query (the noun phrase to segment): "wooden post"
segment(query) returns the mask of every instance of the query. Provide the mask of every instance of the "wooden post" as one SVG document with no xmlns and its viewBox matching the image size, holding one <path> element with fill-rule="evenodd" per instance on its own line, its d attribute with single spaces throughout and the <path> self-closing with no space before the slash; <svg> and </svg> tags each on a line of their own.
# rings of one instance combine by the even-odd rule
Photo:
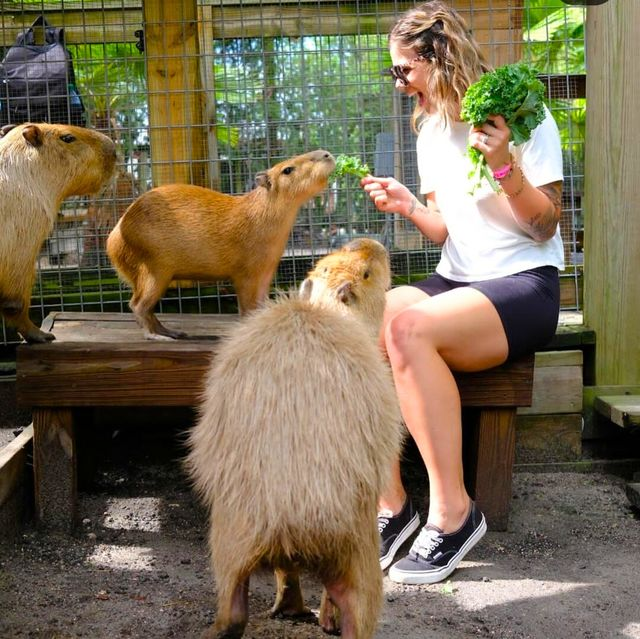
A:
<svg viewBox="0 0 640 639">
<path fill-rule="evenodd" d="M 221 190 L 221 175 L 216 127 L 215 75 L 214 68 L 213 42 L 214 38 L 213 23 L 213 8 L 209 5 L 199 5 L 199 15 L 200 69 L 200 75 L 205 97 L 204 108 L 204 116 L 207 123 L 208 175 L 210 182 L 209 187 L 216 190 Z"/>
<path fill-rule="evenodd" d="M 471 423 L 472 455 L 466 455 L 465 481 L 470 494 L 486 517 L 489 530 L 502 531 L 507 530 L 512 492 L 512 474 L 515 455 L 515 429 L 516 407 L 505 407 L 503 408 L 485 408 L 478 411 L 475 417 L 475 423 Z"/>
<path fill-rule="evenodd" d="M 76 448 L 72 410 L 64 408 L 36 408 L 33 412 L 35 505 L 36 517 L 40 524 L 55 529 L 68 532 L 72 530 L 76 514 L 77 488 Z"/>
<path fill-rule="evenodd" d="M 143 0 L 144 35 L 149 102 L 150 140 L 153 180 L 154 186 L 169 183 L 187 183 L 208 186 L 207 167 L 207 124 L 204 118 L 204 98 L 199 67 L 199 26 L 196 0 L 182 0 L 174 2 L 165 2 L 161 0 Z"/>
<path fill-rule="evenodd" d="M 588 7 L 586 40 L 588 65 L 587 80 L 587 130 L 585 160 L 585 228 L 584 313 L 585 323 L 596 331 L 595 384 L 599 385 L 627 385 L 640 384 L 640 216 L 637 211 L 640 200 L 640 183 L 638 167 L 640 163 L 640 58 L 637 54 L 637 44 L 640 33 L 640 2 L 636 0 L 611 0 L 603 5 Z"/>
</svg>

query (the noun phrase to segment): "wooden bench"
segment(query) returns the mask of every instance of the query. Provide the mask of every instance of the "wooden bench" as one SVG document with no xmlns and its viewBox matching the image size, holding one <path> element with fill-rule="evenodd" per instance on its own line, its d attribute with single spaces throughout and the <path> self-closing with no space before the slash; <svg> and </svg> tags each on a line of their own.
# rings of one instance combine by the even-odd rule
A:
<svg viewBox="0 0 640 639">
<path fill-rule="evenodd" d="M 603 387 L 592 389 L 597 393 L 593 399 L 593 411 L 609 422 L 623 429 L 628 433 L 637 437 L 640 433 L 640 390 L 636 387 Z M 633 480 L 628 482 L 626 486 L 627 497 L 633 506 L 640 509 L 640 473 L 635 473 Z"/>
<path fill-rule="evenodd" d="M 76 428 L 82 428 L 79 409 L 119 406 L 194 406 L 198 401 L 204 376 L 215 353 L 217 340 L 238 318 L 232 315 L 160 315 L 161 321 L 171 327 L 187 332 L 191 339 L 167 342 L 145 341 L 131 314 L 58 312 L 47 316 L 42 329 L 55 332 L 56 340 L 48 344 L 20 345 L 17 351 L 17 397 L 20 405 L 31 408 L 33 414 L 35 494 L 36 515 L 41 523 L 51 527 L 69 530 L 75 521 L 77 495 Z M 506 530 L 511 498 L 511 483 L 515 446 L 516 407 L 531 405 L 534 356 L 532 356 L 484 372 L 457 375 L 464 407 L 472 422 L 466 473 L 469 489 L 486 516 L 490 527 L 495 530 Z"/>
</svg>

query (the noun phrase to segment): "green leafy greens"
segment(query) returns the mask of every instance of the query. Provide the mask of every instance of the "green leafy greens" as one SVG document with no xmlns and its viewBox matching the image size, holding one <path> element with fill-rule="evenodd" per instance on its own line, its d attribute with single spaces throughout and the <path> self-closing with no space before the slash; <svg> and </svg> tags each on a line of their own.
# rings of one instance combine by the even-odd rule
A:
<svg viewBox="0 0 640 639">
<path fill-rule="evenodd" d="M 474 126 L 479 126 L 488 120 L 490 115 L 502 115 L 511 131 L 510 138 L 516 146 L 529 140 L 532 132 L 544 119 L 544 86 L 536 76 L 536 70 L 523 63 L 516 63 L 499 67 L 485 74 L 475 83 L 468 88 L 461 104 L 461 118 Z M 479 186 L 483 177 L 487 179 L 489 183 L 497 193 L 500 189 L 487 165 L 485 157 L 479 150 L 468 146 L 467 153 L 471 160 L 473 168 L 469 175 L 472 182 L 471 194 Z"/>
<path fill-rule="evenodd" d="M 370 173 L 370 169 L 366 163 L 362 163 L 358 156 L 338 155 L 336 158 L 336 165 L 334 170 L 332 176 L 336 178 L 341 178 L 346 175 L 350 174 L 360 178 L 364 177 Z"/>
</svg>

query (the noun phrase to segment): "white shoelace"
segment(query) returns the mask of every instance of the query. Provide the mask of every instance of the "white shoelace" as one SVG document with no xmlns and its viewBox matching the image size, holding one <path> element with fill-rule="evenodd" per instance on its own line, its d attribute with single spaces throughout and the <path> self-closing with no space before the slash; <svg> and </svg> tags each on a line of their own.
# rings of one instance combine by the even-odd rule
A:
<svg viewBox="0 0 640 639">
<path fill-rule="evenodd" d="M 378 516 L 378 530 L 380 534 L 389 523 L 391 517 L 393 517 L 393 513 L 389 510 L 384 510 L 379 512 L 377 518 Z"/>
<path fill-rule="evenodd" d="M 411 550 L 422 557 L 428 560 L 431 554 L 443 541 L 443 540 L 438 531 L 430 528 L 423 528 L 413 543 Z"/>
</svg>

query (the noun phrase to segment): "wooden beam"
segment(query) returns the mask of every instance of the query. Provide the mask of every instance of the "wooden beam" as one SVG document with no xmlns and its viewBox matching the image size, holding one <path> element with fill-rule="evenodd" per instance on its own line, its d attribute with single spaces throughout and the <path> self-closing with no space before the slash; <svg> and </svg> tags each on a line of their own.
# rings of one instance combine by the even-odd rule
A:
<svg viewBox="0 0 640 639">
<path fill-rule="evenodd" d="M 197 2 L 202 14 L 210 14 L 213 37 L 227 38 L 316 35 L 386 34 L 399 14 L 413 6 L 413 2 L 337 2 L 325 0 L 280 1 L 272 0 L 224 0 L 220 2 Z M 74 3 L 49 2 L 29 4 L 0 1 L 0 46 L 10 46 L 22 30 L 30 25 L 37 16 L 44 12 L 52 24 L 64 27 L 68 43 L 99 44 L 114 42 L 137 42 L 134 32 L 144 23 L 142 2 L 105 0 L 105 2 L 89 1 Z M 503 52 L 512 49 L 512 53 L 500 53 L 500 58 L 513 58 L 514 47 L 520 48 L 519 40 L 522 21 L 521 0 L 459 0 L 452 3 L 466 20 L 479 42 L 490 43 Z M 167 17 L 168 10 L 180 11 L 184 2 L 164 3 Z M 157 0 L 148 0 L 150 7 Z"/>
<path fill-rule="evenodd" d="M 640 385 L 640 242 L 640 219 L 637 208 L 640 197 L 640 182 L 637 168 L 640 163 L 640 84 L 637 79 L 640 75 L 640 58 L 637 54 L 638 28 L 640 21 L 640 3 L 636 0 L 619 0 L 587 8 L 586 38 L 589 67 L 587 82 L 587 135 L 585 146 L 585 226 L 584 313 L 585 323 L 596 331 L 595 384 L 600 385 Z"/>
<path fill-rule="evenodd" d="M 601 420 L 597 418 L 597 412 L 595 409 L 595 404 L 596 398 L 601 396 L 628 395 L 640 395 L 640 385 L 624 386 L 613 385 L 611 386 L 585 386 L 583 389 L 583 413 L 584 419 L 583 440 L 606 438 L 610 436 L 610 425 L 603 425 Z"/>
<path fill-rule="evenodd" d="M 204 114 L 207 124 L 207 139 L 209 166 L 208 165 L 209 187 L 216 190 L 221 190 L 221 174 L 216 127 L 216 112 L 214 58 L 214 37 L 212 27 L 212 10 L 210 6 L 199 6 L 199 23 L 200 67 L 201 81 L 205 97 Z"/>
<path fill-rule="evenodd" d="M 145 0 L 144 7 L 145 56 L 147 65 L 147 80 L 149 104 L 150 138 L 153 182 L 154 186 L 170 183 L 183 183 L 209 186 L 207 160 L 207 127 L 203 113 L 205 97 L 202 88 L 199 64 L 200 47 L 197 6 L 195 0 L 168 3 L 161 0 Z"/>
<path fill-rule="evenodd" d="M 637 431 L 640 427 L 640 395 L 605 395 L 603 396 L 596 396 L 594 400 L 594 410 L 615 424 L 630 431 Z"/>
<path fill-rule="evenodd" d="M 19 435 L 0 450 L 0 507 L 2 507 L 11 497 L 14 492 L 24 480 L 26 463 L 27 463 L 27 450 L 31 446 L 33 437 L 33 427 L 31 424 Z"/>
</svg>

